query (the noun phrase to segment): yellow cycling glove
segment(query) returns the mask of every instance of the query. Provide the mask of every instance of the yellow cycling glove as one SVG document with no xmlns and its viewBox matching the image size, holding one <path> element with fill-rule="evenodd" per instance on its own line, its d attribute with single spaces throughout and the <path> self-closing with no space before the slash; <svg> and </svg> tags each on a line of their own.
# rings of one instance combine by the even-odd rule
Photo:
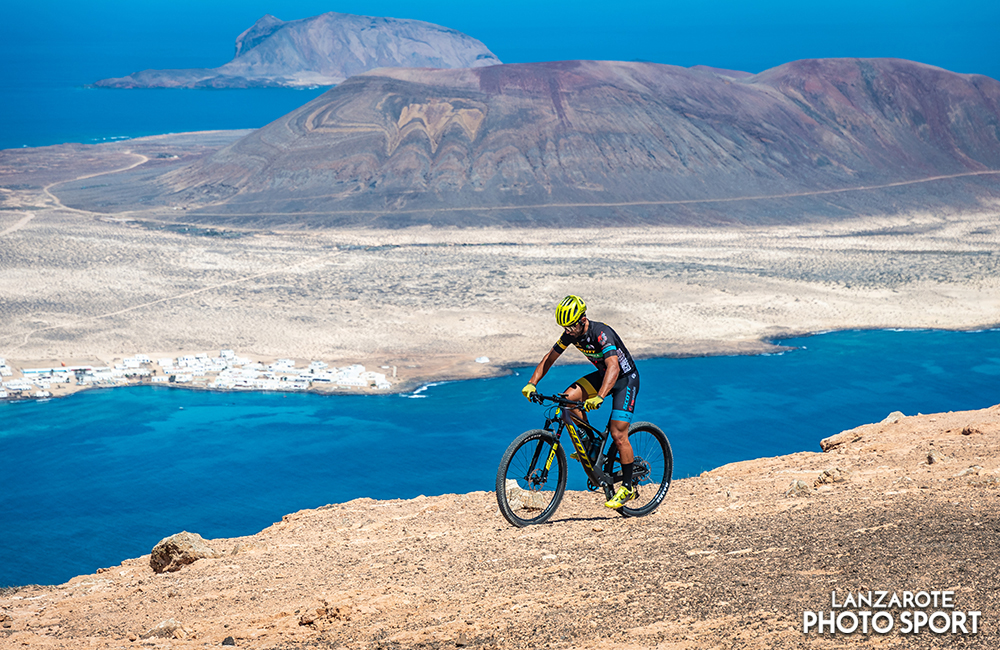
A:
<svg viewBox="0 0 1000 650">
<path fill-rule="evenodd" d="M 604 400 L 605 399 L 599 396 L 595 396 L 585 400 L 584 405 L 585 410 L 589 411 L 598 409 L 601 405 Z"/>
<path fill-rule="evenodd" d="M 530 401 L 533 394 L 536 393 L 536 388 L 534 384 L 528 383 L 522 390 L 522 394 Z"/>
</svg>

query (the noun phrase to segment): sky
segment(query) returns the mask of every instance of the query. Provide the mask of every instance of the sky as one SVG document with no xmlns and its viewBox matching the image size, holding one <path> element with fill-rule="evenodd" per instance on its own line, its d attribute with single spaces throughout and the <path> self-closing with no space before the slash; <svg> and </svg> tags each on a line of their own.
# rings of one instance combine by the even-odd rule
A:
<svg viewBox="0 0 1000 650">
<path fill-rule="evenodd" d="M 62 0 L 7 0 L 0 32 L 0 66 L 13 73 L 28 61 L 43 60 L 53 43 L 73 45 L 76 56 L 59 64 L 69 73 L 92 81 L 148 68 L 215 67 L 232 59 L 235 37 L 267 12 L 283 20 L 301 19 L 328 11 L 424 20 L 459 30 L 484 42 L 501 60 L 508 63 L 568 59 L 638 60 L 686 66 L 699 64 L 757 72 L 795 59 L 826 57 L 895 57 L 920 61 L 954 71 L 1000 77 L 1000 3 L 995 0 L 858 0 L 808 2 L 784 0 L 756 2 L 717 0 L 704 2 L 575 0 L 479 2 L 443 0 L 420 3 L 398 0 L 325 0 L 107 0 L 87 3 Z"/>
</svg>

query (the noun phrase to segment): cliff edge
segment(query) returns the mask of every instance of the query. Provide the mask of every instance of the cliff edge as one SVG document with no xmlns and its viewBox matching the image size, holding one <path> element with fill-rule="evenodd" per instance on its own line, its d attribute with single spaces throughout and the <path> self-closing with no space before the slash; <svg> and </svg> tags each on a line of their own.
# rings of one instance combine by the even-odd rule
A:
<svg viewBox="0 0 1000 650">
<path fill-rule="evenodd" d="M 54 587 L 22 587 L 0 594 L 0 648 L 113 648 L 161 645 L 177 649 L 225 645 L 247 648 L 758 648 L 855 647 L 994 648 L 1000 602 L 996 540 L 1000 527 L 1000 405 L 983 410 L 906 417 L 900 413 L 824 440 L 825 450 L 735 463 L 674 483 L 661 510 L 643 519 L 624 519 L 606 510 L 592 493 L 570 493 L 550 524 L 513 529 L 499 516 L 493 494 L 483 492 L 389 501 L 364 499 L 293 513 L 254 536 L 207 541 L 219 557 L 205 557 L 174 571 L 153 573 L 148 555 Z M 929 614 L 944 610 L 953 623 L 962 613 L 966 631 L 905 633 L 901 608 L 886 609 L 896 625 L 886 633 L 803 634 L 805 612 L 831 611 L 831 597 L 849 612 L 844 599 L 874 590 L 896 595 L 950 592 L 952 607 L 909 607 Z"/>
</svg>

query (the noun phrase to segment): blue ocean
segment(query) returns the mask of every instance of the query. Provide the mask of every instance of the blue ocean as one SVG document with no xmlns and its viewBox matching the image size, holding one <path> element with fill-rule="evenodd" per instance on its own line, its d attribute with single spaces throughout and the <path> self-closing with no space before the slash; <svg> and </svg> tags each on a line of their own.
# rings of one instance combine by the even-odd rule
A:
<svg viewBox="0 0 1000 650">
<path fill-rule="evenodd" d="M 188 89 L 105 89 L 88 87 L 99 79 L 124 76 L 139 69 L 155 68 L 214 67 L 232 58 L 232 40 L 241 30 L 236 30 L 231 37 L 195 38 L 201 34 L 146 37 L 113 31 L 102 41 L 65 25 L 65 33 L 29 30 L 7 33 L 10 22 L 0 32 L 0 71 L 0 149 L 45 146 L 72 142 L 90 144 L 144 136 L 195 131 L 259 128 L 292 111 L 324 92 L 329 88 L 200 90 Z M 92 33 L 109 29 L 105 24 Z"/>
<path fill-rule="evenodd" d="M 368 396 L 223 393 L 148 387 L 96 390 L 50 401 L 0 404 L 0 510 L 3 514 L 0 557 L 18 559 L 0 563 L 0 585 L 52 584 L 145 554 L 162 538 L 185 529 L 210 538 L 253 534 L 291 512 L 362 497 L 388 499 L 492 489 L 499 457 L 516 434 L 542 425 L 543 409 L 524 400 L 520 393 L 530 368 L 500 378 L 428 385 L 410 394 Z M 818 449 L 821 438 L 883 418 L 894 410 L 910 414 L 983 408 L 1000 402 L 1000 330 L 965 333 L 938 331 L 848 331 L 782 341 L 794 350 L 774 355 L 640 360 L 641 382 L 636 418 L 659 423 L 669 436 L 675 455 L 675 478 L 689 477 L 730 462 Z M 556 393 L 586 371 L 589 366 L 560 364 L 542 381 L 541 390 Z M 571 466 L 570 488 L 583 490 L 585 478 L 580 467 Z"/>
</svg>

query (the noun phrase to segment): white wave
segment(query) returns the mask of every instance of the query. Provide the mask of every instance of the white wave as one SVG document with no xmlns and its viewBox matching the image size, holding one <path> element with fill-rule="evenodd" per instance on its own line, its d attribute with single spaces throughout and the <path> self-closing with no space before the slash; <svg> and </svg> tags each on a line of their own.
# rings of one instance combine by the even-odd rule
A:
<svg viewBox="0 0 1000 650">
<path fill-rule="evenodd" d="M 400 395 L 403 397 L 412 399 L 417 398 L 425 398 L 428 396 L 421 394 L 429 389 L 429 388 L 455 382 L 447 381 L 441 382 L 434 382 L 422 385 L 411 393 Z"/>
</svg>

